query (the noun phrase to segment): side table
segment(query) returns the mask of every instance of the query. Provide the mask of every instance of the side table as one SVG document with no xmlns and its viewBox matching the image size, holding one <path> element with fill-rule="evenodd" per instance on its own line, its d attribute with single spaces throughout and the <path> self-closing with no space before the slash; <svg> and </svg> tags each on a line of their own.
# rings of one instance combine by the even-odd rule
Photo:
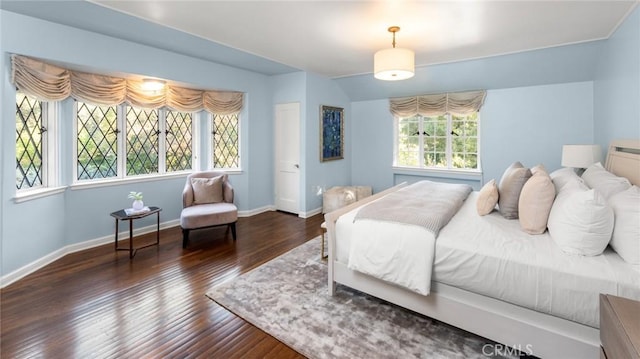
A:
<svg viewBox="0 0 640 359">
<path fill-rule="evenodd" d="M 600 328 L 601 350 L 601 358 L 616 359 L 640 359 L 640 302 L 627 298 L 610 295 L 600 294 Z"/>
<path fill-rule="evenodd" d="M 129 251 L 129 257 L 132 258 L 136 255 L 136 250 L 156 245 L 159 245 L 160 217 L 161 208 L 153 206 L 154 207 L 149 207 L 149 211 L 137 214 L 127 215 L 124 209 L 113 212 L 110 215 L 115 218 L 115 250 L 117 251 L 122 250 Z M 157 221 L 156 242 L 151 244 L 135 248 L 133 246 L 133 220 L 146 217 L 155 213 L 157 216 Z M 119 220 L 129 220 L 129 248 L 119 248 L 118 244 Z"/>
</svg>

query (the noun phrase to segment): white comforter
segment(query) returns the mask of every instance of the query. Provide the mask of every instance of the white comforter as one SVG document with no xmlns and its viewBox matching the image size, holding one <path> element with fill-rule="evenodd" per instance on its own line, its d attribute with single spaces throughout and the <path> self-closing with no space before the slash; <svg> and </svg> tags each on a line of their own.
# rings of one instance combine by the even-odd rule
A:
<svg viewBox="0 0 640 359">
<path fill-rule="evenodd" d="M 352 237 L 348 263 L 349 268 L 407 288 L 423 295 L 428 295 L 430 291 L 432 270 L 435 252 L 435 235 L 425 228 L 420 226 L 395 223 L 391 226 L 388 222 L 360 219 L 347 228 L 358 234 Z M 338 233 L 337 238 L 344 238 Z"/>
<path fill-rule="evenodd" d="M 435 253 L 435 240 L 441 228 L 446 225 L 462 205 L 471 191 L 471 187 L 467 185 L 434 182 L 425 180 L 414 183 L 362 207 L 355 216 L 354 226 L 360 235 L 354 237 L 348 265 L 350 269 L 402 286 L 423 295 L 430 294 L 431 277 Z M 389 231 L 388 223 L 398 224 L 393 230 Z"/>
</svg>

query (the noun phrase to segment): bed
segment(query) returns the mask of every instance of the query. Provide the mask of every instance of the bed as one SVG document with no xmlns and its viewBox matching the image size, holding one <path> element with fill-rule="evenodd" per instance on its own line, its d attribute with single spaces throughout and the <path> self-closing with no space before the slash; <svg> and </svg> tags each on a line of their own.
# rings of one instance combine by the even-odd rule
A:
<svg viewBox="0 0 640 359">
<path fill-rule="evenodd" d="M 601 255 L 592 257 L 568 256 L 558 250 L 548 233 L 533 236 L 521 231 L 517 220 L 505 220 L 497 212 L 481 218 L 475 211 L 476 192 L 471 193 L 459 210 L 437 236 L 430 294 L 425 295 L 351 269 L 347 264 L 352 238 L 358 234 L 353 228 L 354 218 L 361 207 L 400 190 L 409 185 L 402 184 L 325 215 L 329 247 L 329 294 L 333 295 L 337 284 L 347 286 L 514 348 L 544 358 L 599 358 L 599 338 L 598 293 L 607 293 L 640 299 L 640 266 L 628 264 L 609 247 Z M 605 167 L 611 173 L 628 178 L 636 186 L 640 185 L 640 140 L 618 140 L 610 144 Z M 507 285 L 497 286 L 489 285 L 497 280 Z"/>
</svg>

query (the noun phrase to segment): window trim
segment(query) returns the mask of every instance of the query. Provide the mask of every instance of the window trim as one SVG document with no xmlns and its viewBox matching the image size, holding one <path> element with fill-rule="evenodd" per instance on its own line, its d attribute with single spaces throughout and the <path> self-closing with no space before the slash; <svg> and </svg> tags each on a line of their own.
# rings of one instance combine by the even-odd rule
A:
<svg viewBox="0 0 640 359">
<path fill-rule="evenodd" d="M 167 173 L 166 164 L 166 155 L 167 157 L 166 148 L 167 148 L 166 143 L 166 134 L 167 108 L 159 108 L 158 111 L 158 125 L 157 130 L 159 131 L 157 140 L 158 142 L 158 170 L 157 174 L 160 175 Z M 192 163 L 193 161 L 193 154 L 192 156 Z"/>
<path fill-rule="evenodd" d="M 424 173 L 429 173 L 441 175 L 448 174 L 457 176 L 462 175 L 470 175 L 474 177 L 482 175 L 481 155 L 481 114 L 478 110 L 477 133 L 477 155 L 478 157 L 476 169 L 467 169 L 451 167 L 453 154 L 452 147 L 451 129 L 454 115 L 448 113 L 444 115 L 447 116 L 447 147 L 446 149 L 447 167 L 427 167 L 424 163 L 424 136 L 420 135 L 419 138 L 420 153 L 419 160 L 419 166 L 406 166 L 398 164 L 399 144 L 399 122 L 402 117 L 398 116 L 393 116 L 394 126 L 394 141 L 392 169 L 395 171 L 410 171 Z M 425 116 L 419 116 L 422 118 L 419 122 L 419 131 L 423 132 L 424 121 L 422 120 Z"/>
<path fill-rule="evenodd" d="M 64 192 L 69 186 L 58 186 L 56 187 L 52 187 L 42 188 L 42 187 L 35 189 L 26 190 L 23 192 L 16 193 L 13 199 L 15 203 L 20 203 L 53 195 Z"/>
<path fill-rule="evenodd" d="M 62 154 L 60 135 L 61 137 L 60 125 L 60 111 L 59 102 L 47 102 L 46 109 L 47 114 L 46 125 L 47 130 L 46 141 L 47 150 L 46 161 L 46 175 L 47 187 L 58 188 L 61 183 L 61 163 L 60 159 Z"/>
</svg>

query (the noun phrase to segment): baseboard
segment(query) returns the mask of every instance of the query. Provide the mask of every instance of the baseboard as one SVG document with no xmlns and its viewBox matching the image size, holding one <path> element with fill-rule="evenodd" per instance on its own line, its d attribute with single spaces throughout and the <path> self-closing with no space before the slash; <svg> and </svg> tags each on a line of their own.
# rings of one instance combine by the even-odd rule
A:
<svg viewBox="0 0 640 359">
<path fill-rule="evenodd" d="M 242 211 L 238 211 L 238 217 L 249 217 L 260 214 L 265 212 L 274 211 L 277 209 L 274 205 L 269 205 L 267 206 L 266 206 L 250 210 Z"/>
<path fill-rule="evenodd" d="M 320 206 L 319 208 L 317 208 L 307 212 L 302 212 L 297 215 L 301 218 L 305 218 L 305 219 L 315 215 L 321 213 L 322 209 Z"/>
<path fill-rule="evenodd" d="M 63 257 L 68 254 L 88 249 L 106 244 L 113 244 L 114 238 L 113 234 L 102 237 L 68 245 L 44 256 L 32 262 L 5 275 L 0 278 L 0 288 L 3 288 L 49 264 Z M 152 225 L 134 229 L 133 236 L 138 236 L 156 231 L 157 225 Z M 179 219 L 176 219 L 160 223 L 160 230 L 177 226 L 180 224 Z M 118 237 L 123 239 L 128 238 L 128 230 L 117 233 Z"/>
</svg>

